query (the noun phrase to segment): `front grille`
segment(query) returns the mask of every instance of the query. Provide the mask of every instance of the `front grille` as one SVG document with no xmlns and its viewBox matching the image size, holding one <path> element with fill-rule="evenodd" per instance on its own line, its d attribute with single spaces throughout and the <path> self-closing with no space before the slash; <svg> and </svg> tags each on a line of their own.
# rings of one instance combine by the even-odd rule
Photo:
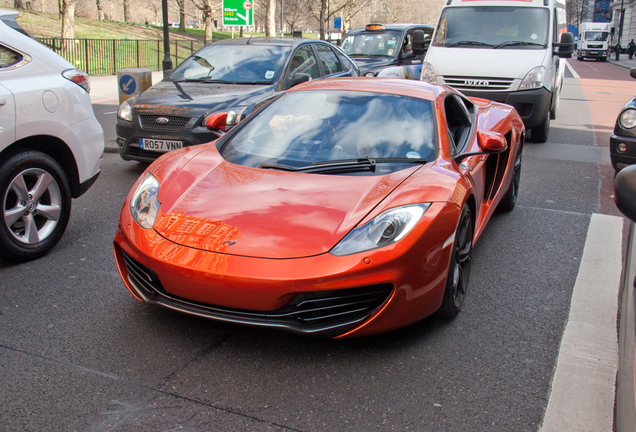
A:
<svg viewBox="0 0 636 432">
<path fill-rule="evenodd" d="M 588 49 L 598 49 L 603 48 L 603 44 L 588 44 Z"/>
<path fill-rule="evenodd" d="M 183 129 L 187 124 L 190 120 L 190 117 L 169 116 L 155 115 L 139 115 L 139 121 L 140 125 L 143 129 L 152 130 L 173 131 L 177 131 Z M 156 120 L 160 118 L 168 120 L 166 123 L 158 123 Z"/>
<path fill-rule="evenodd" d="M 503 91 L 510 90 L 514 80 L 510 78 L 482 77 L 456 76 L 443 76 L 444 83 L 456 89 L 463 90 Z"/>
<path fill-rule="evenodd" d="M 319 336 L 334 336 L 340 334 L 362 322 L 387 301 L 393 291 L 393 284 L 383 284 L 338 290 L 305 292 L 299 293 L 291 302 L 276 311 L 258 311 L 229 308 L 192 301 L 175 296 L 165 291 L 157 275 L 151 270 L 137 262 L 122 251 L 123 257 L 128 274 L 128 279 L 136 291 L 150 303 L 158 304 L 168 308 L 195 315 L 222 321 L 250 325 L 284 329 L 295 333 L 308 334 Z"/>
</svg>

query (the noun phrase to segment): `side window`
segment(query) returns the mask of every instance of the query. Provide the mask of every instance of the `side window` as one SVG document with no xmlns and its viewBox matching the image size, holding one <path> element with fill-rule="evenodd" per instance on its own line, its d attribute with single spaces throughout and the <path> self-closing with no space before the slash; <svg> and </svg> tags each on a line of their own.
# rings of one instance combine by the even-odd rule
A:
<svg viewBox="0 0 636 432">
<path fill-rule="evenodd" d="M 444 100 L 445 113 L 449 139 L 451 143 L 451 152 L 453 155 L 463 151 L 468 143 L 472 124 L 472 119 L 474 111 L 474 107 L 472 104 L 468 105 L 463 99 L 455 95 L 450 95 Z"/>
<path fill-rule="evenodd" d="M 350 61 L 347 58 L 340 50 L 336 49 L 334 49 L 342 67 L 343 71 L 349 71 L 352 69 L 352 65 Z"/>
<path fill-rule="evenodd" d="M 299 48 L 293 55 L 290 65 L 289 76 L 292 76 L 297 73 L 305 73 L 310 75 L 312 79 L 320 78 L 320 74 L 316 59 L 310 46 L 306 45 Z"/>
<path fill-rule="evenodd" d="M 0 45 L 0 68 L 7 68 L 15 65 L 23 59 L 22 55 L 4 46 Z"/>
<path fill-rule="evenodd" d="M 343 71 L 342 67 L 338 58 L 330 47 L 325 45 L 320 44 L 316 45 L 317 51 L 323 67 L 324 72 L 326 76 L 341 72 Z"/>
</svg>

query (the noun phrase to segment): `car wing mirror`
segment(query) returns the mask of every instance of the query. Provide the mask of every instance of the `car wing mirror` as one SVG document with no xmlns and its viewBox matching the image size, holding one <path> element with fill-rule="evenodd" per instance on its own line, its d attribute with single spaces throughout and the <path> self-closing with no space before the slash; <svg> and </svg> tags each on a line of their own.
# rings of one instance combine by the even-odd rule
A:
<svg viewBox="0 0 636 432">
<path fill-rule="evenodd" d="M 479 147 L 481 151 L 477 152 L 465 153 L 460 154 L 454 157 L 454 161 L 458 163 L 466 157 L 477 155 L 494 154 L 502 153 L 508 149 L 508 145 L 504 136 L 500 133 L 489 131 L 477 131 L 477 139 Z"/>
<path fill-rule="evenodd" d="M 210 130 L 214 130 L 218 131 L 225 130 L 227 125 L 227 121 L 228 113 L 224 112 L 219 113 L 215 113 L 210 115 L 206 117 L 203 123 L 206 128 Z"/>
<path fill-rule="evenodd" d="M 636 221 L 636 165 L 631 165 L 621 170 L 616 176 L 614 180 L 614 200 L 619 210 L 632 221 Z"/>
<path fill-rule="evenodd" d="M 635 68 L 631 68 L 630 71 L 630 76 L 635 79 L 636 79 L 636 66 Z"/>
<path fill-rule="evenodd" d="M 297 72 L 299 73 L 295 73 L 292 77 L 292 81 L 291 85 L 292 87 L 302 83 L 305 82 L 309 81 L 312 77 L 308 74 L 304 73 Z"/>
<path fill-rule="evenodd" d="M 554 54 L 558 55 L 558 57 L 563 58 L 571 58 L 574 51 L 574 35 L 570 32 L 564 32 L 561 36 L 560 43 L 554 43 L 553 45 L 555 49 Z"/>
<path fill-rule="evenodd" d="M 416 56 L 424 55 L 428 49 L 430 44 L 431 40 L 425 38 L 424 30 L 417 30 L 413 32 L 411 44 L 413 54 Z"/>
</svg>

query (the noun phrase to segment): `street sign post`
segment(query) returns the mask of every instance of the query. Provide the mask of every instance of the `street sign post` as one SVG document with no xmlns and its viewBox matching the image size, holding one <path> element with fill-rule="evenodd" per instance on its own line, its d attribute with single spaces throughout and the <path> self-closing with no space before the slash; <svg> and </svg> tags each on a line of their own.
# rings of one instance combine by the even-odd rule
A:
<svg viewBox="0 0 636 432">
<path fill-rule="evenodd" d="M 223 26 L 249 26 L 253 25 L 253 5 L 252 0 L 223 0 Z"/>
<path fill-rule="evenodd" d="M 341 29 L 342 27 L 342 18 L 340 17 L 334 17 L 334 29 Z"/>
</svg>

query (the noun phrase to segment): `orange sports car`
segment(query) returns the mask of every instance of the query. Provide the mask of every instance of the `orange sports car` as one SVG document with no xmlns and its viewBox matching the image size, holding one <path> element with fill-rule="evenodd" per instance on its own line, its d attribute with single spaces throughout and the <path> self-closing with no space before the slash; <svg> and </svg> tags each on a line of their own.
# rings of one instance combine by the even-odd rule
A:
<svg viewBox="0 0 636 432">
<path fill-rule="evenodd" d="M 511 106 L 467 97 L 449 87 L 408 80 L 354 78 L 313 81 L 294 87 L 258 110 L 213 143 L 170 151 L 148 167 L 132 188 L 123 207 L 114 244 L 117 265 L 125 285 L 138 300 L 193 315 L 226 322 L 281 329 L 302 334 L 335 337 L 362 336 L 404 327 L 436 312 L 454 318 L 464 302 L 471 264 L 471 250 L 495 210 L 512 210 L 517 200 L 525 130 L 521 119 Z M 226 113 L 206 118 L 205 127 L 224 130 Z"/>
</svg>

